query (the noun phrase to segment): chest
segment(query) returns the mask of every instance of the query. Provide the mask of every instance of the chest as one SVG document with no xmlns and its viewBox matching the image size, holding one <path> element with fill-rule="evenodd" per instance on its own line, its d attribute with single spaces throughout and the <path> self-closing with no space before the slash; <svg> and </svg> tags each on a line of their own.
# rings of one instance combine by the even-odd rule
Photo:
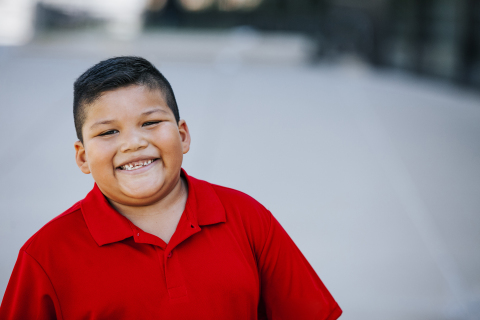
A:
<svg viewBox="0 0 480 320">
<path fill-rule="evenodd" d="M 232 319 L 232 315 L 239 319 L 256 319 L 260 284 L 254 255 L 246 238 L 230 232 L 220 225 L 207 228 L 185 240 L 168 253 L 158 246 L 142 243 L 136 243 L 131 237 L 121 242 L 99 247 L 74 262 L 76 274 L 65 274 L 58 270 L 53 280 L 66 319 L 215 319 Z"/>
</svg>

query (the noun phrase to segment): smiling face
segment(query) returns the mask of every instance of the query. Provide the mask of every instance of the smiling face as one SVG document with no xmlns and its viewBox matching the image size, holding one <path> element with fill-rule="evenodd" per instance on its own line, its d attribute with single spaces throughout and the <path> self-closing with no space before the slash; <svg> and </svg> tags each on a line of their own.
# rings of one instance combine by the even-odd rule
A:
<svg viewBox="0 0 480 320">
<path fill-rule="evenodd" d="M 83 126 L 83 145 L 79 140 L 75 144 L 77 164 L 86 175 L 90 173 L 104 195 L 112 201 L 129 206 L 145 206 L 153 204 L 167 196 L 180 182 L 180 172 L 184 154 L 188 152 L 190 144 L 190 135 L 185 120 L 180 120 L 178 125 L 172 112 L 165 101 L 164 96 L 159 90 L 154 90 L 141 86 L 134 85 L 106 92 L 92 104 L 86 107 L 87 116 Z"/>
</svg>

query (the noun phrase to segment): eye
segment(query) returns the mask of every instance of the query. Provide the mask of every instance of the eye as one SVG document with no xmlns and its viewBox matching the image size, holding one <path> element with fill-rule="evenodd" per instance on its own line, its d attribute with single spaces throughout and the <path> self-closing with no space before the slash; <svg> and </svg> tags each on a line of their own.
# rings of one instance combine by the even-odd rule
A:
<svg viewBox="0 0 480 320">
<path fill-rule="evenodd" d="M 118 132 L 118 130 L 109 130 L 105 132 L 104 132 L 98 135 L 101 136 L 105 136 L 114 134 Z"/>
<path fill-rule="evenodd" d="M 142 126 L 149 126 L 162 122 L 160 121 L 147 121 L 149 122 L 145 122 Z"/>
</svg>

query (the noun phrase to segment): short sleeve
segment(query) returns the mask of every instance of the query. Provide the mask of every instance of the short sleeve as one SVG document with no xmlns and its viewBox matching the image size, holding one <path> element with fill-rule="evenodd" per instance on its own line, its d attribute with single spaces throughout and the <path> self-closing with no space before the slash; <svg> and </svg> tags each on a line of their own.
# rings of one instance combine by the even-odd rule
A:
<svg viewBox="0 0 480 320">
<path fill-rule="evenodd" d="M 54 289 L 47 275 L 39 263 L 25 251 L 21 249 L 16 263 L 3 298 L 0 308 L 0 320 L 27 319 L 43 320 L 58 319 L 62 319 L 58 300 Z"/>
<path fill-rule="evenodd" d="M 268 234 L 264 245 L 258 257 L 258 264 L 261 281 L 261 296 L 267 318 L 271 320 L 291 319 L 314 320 L 334 320 L 341 316 L 342 311 L 329 292 L 306 259 L 276 219 L 270 214 L 271 219 Z"/>
</svg>

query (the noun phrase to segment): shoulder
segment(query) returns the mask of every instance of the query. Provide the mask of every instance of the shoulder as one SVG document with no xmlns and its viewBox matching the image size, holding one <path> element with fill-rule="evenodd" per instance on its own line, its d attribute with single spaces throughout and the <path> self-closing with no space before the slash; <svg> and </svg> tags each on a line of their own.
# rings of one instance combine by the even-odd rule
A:
<svg viewBox="0 0 480 320">
<path fill-rule="evenodd" d="M 270 223 L 272 216 L 269 210 L 266 209 L 262 204 L 246 193 L 227 187 L 214 184 L 203 180 L 197 179 L 191 176 L 188 176 L 188 180 L 192 185 L 195 195 L 196 193 L 197 203 L 202 207 L 215 205 L 219 202 L 225 211 L 227 218 L 240 218 L 245 222 L 253 222 L 257 221 L 267 225 Z"/>
<path fill-rule="evenodd" d="M 42 256 L 45 252 L 54 250 L 63 244 L 67 244 L 72 237 L 78 236 L 78 231 L 86 227 L 81 209 L 81 200 L 62 213 L 54 218 L 46 224 L 27 240 L 20 250 L 25 252 L 34 257 Z"/>
<path fill-rule="evenodd" d="M 270 212 L 258 201 L 246 193 L 230 188 L 213 184 L 203 181 L 203 189 L 210 190 L 209 193 L 213 193 L 219 201 L 225 212 L 226 222 L 223 226 L 228 229 L 229 234 L 234 235 L 238 239 L 243 239 L 248 242 L 250 247 L 257 257 L 261 253 L 265 243 L 271 231 L 272 224 L 275 220 Z"/>
<path fill-rule="evenodd" d="M 251 196 L 241 191 L 231 188 L 214 184 L 204 181 L 202 181 L 210 186 L 222 204 L 227 212 L 240 212 L 244 215 L 258 215 L 262 216 L 269 217 L 271 214 L 267 208 L 258 201 Z"/>
<path fill-rule="evenodd" d="M 223 186 L 212 184 L 210 184 L 213 189 L 221 201 L 225 204 L 233 204 L 237 206 L 250 208 L 253 209 L 258 209 L 263 211 L 267 210 L 262 204 L 255 199 L 249 195 L 245 193 L 238 190 Z"/>
<path fill-rule="evenodd" d="M 230 188 L 213 184 L 210 184 L 225 209 L 227 220 L 235 220 L 242 223 L 242 224 L 246 229 L 250 229 L 254 233 L 259 232 L 263 233 L 268 231 L 272 219 L 272 215 L 268 209 L 258 201 L 251 196 L 243 192 Z"/>
</svg>

